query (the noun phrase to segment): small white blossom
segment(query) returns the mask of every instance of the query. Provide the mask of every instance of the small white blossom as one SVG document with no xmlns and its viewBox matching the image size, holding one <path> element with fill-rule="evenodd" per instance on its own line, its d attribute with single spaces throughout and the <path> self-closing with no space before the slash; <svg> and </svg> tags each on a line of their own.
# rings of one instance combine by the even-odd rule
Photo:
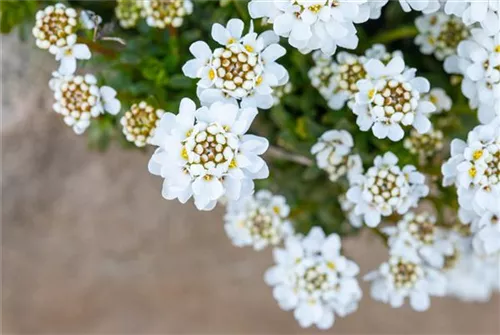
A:
<svg viewBox="0 0 500 335">
<path fill-rule="evenodd" d="M 161 118 L 165 112 L 164 110 L 155 108 L 144 101 L 141 101 L 140 103 L 132 105 L 130 109 L 123 116 L 120 120 L 120 124 L 123 126 L 122 131 L 128 141 L 133 143 L 138 147 L 143 147 L 147 144 L 154 144 L 153 140 L 156 128 L 159 126 Z"/>
<path fill-rule="evenodd" d="M 59 48 L 56 54 L 56 60 L 61 62 L 58 71 L 60 73 L 63 75 L 70 75 L 76 72 L 77 64 L 77 60 L 88 60 L 91 58 L 91 54 L 90 50 L 87 45 L 83 44 L 74 44 Z"/>
<path fill-rule="evenodd" d="M 311 85 L 317 89 L 324 99 L 328 101 L 331 97 L 334 91 L 334 86 L 337 84 L 332 80 L 334 72 L 333 71 L 334 66 L 331 57 L 324 55 L 321 51 L 317 51 L 313 53 L 314 66 L 308 71 L 308 76 L 311 81 Z"/>
<path fill-rule="evenodd" d="M 368 169 L 364 175 L 353 176 L 350 180 L 350 187 L 347 193 L 348 200 L 355 204 L 354 213 L 357 215 L 363 215 L 364 222 L 370 227 L 374 227 L 380 224 L 382 216 L 389 216 L 394 213 L 405 214 L 412 207 L 416 206 L 420 198 L 426 196 L 429 190 L 425 183 L 425 176 L 417 171 L 414 166 L 407 165 L 402 169 L 397 165 L 398 159 L 393 153 L 388 152 L 383 156 L 377 156 L 374 161 L 374 166 Z"/>
<path fill-rule="evenodd" d="M 388 138 L 395 142 L 402 139 L 404 135 L 403 126 L 412 126 L 420 133 L 425 133 L 430 130 L 431 124 L 428 118 L 430 113 L 434 112 L 436 108 L 432 103 L 422 100 L 421 95 L 429 91 L 430 85 L 427 79 L 415 76 L 415 69 L 405 69 L 405 64 L 402 58 L 395 57 L 387 65 L 373 58 L 364 65 L 369 79 L 364 79 L 357 82 L 358 92 L 355 97 L 355 102 L 352 107 L 353 112 L 357 115 L 357 124 L 363 132 L 372 129 L 374 135 L 378 138 Z"/>
<path fill-rule="evenodd" d="M 293 89 L 293 86 L 291 82 L 287 82 L 284 86 L 279 86 L 274 88 L 272 93 L 273 99 L 273 106 L 276 106 L 280 104 L 283 98 L 291 93 Z"/>
<path fill-rule="evenodd" d="M 285 237 L 294 232 L 291 224 L 287 219 L 290 209 L 283 196 L 275 195 L 266 190 L 261 190 L 254 195 L 246 197 L 237 201 L 230 201 L 227 206 L 226 213 L 224 217 L 226 234 L 230 237 L 233 244 L 238 247 L 251 246 L 256 250 L 261 250 L 269 245 L 276 246 L 283 241 Z"/>
<path fill-rule="evenodd" d="M 268 285 L 273 286 L 273 295 L 283 310 L 293 310 L 295 318 L 303 329 L 314 325 L 321 329 L 329 329 L 333 324 L 336 316 L 343 317 L 355 311 L 362 296 L 362 292 L 356 278 L 359 271 L 358 265 L 344 257 L 340 252 L 341 244 L 340 237 L 334 233 L 326 237 L 321 228 L 313 227 L 307 236 L 291 236 L 286 239 L 284 249 L 278 248 L 274 250 L 274 259 L 277 264 L 266 271 L 265 280 Z"/>
<path fill-rule="evenodd" d="M 233 104 L 217 102 L 208 107 L 204 106 L 198 109 L 192 100 L 185 98 L 181 102 L 178 114 L 165 113 L 161 119 L 160 124 L 155 133 L 154 143 L 159 146 L 149 161 L 149 171 L 164 178 L 162 194 L 167 200 L 178 198 L 183 204 L 193 196 L 196 207 L 200 210 L 212 210 L 223 195 L 229 200 L 237 200 L 253 193 L 253 179 L 263 179 L 268 177 L 269 171 L 266 163 L 260 156 L 267 150 L 269 143 L 265 138 L 246 134 L 258 111 L 254 108 L 240 108 Z"/>
<path fill-rule="evenodd" d="M 399 0 L 399 2 L 402 8 L 405 12 L 408 12 L 413 10 L 417 11 L 421 11 L 426 14 L 432 13 L 440 9 L 440 0 Z"/>
<path fill-rule="evenodd" d="M 117 0 L 117 4 L 115 8 L 115 14 L 118 20 L 121 27 L 127 29 L 135 27 L 137 23 L 141 17 L 141 13 L 142 5 L 143 1 L 137 0 Z"/>
<path fill-rule="evenodd" d="M 480 23 L 482 27 L 488 35 L 494 35 L 500 31 L 500 19 L 499 15 L 500 7 L 498 0 L 486 0 L 482 1 L 468 0 L 463 0 L 459 1 L 453 0 L 441 0 L 444 4 L 444 12 L 449 15 L 453 14 L 460 17 L 466 25 L 470 25 L 474 23 Z"/>
<path fill-rule="evenodd" d="M 59 48 L 75 44 L 77 37 L 76 33 L 78 24 L 78 13 L 72 8 L 67 7 L 61 3 L 58 4 L 49 6 L 44 9 L 37 12 L 35 25 L 32 30 L 33 35 L 36 39 L 36 46 L 42 49 L 48 49 L 50 53 L 55 55 Z"/>
<path fill-rule="evenodd" d="M 448 234 L 442 229 L 436 226 L 436 217 L 428 212 L 424 212 L 417 214 L 413 212 L 409 212 L 398 222 L 397 226 L 384 227 L 382 231 L 389 236 L 388 244 L 390 249 L 390 254 L 394 256 L 399 256 L 410 261 L 419 263 L 422 260 L 429 265 L 436 268 L 443 268 L 447 257 L 452 255 L 454 251 L 453 242 L 448 238 Z"/>
<path fill-rule="evenodd" d="M 92 30 L 99 26 L 102 22 L 102 17 L 98 15 L 94 12 L 90 10 L 82 10 L 80 13 L 80 20 L 82 24 L 85 29 Z"/>
<path fill-rule="evenodd" d="M 387 64 L 394 58 L 398 57 L 403 58 L 403 54 L 402 51 L 398 50 L 390 52 L 389 52 L 383 44 L 375 44 L 365 51 L 365 57 L 367 60 L 372 59 L 377 59 L 381 61 L 382 63 Z"/>
<path fill-rule="evenodd" d="M 444 133 L 440 130 L 431 129 L 428 133 L 424 134 L 420 134 L 416 131 L 412 130 L 409 137 L 405 138 L 404 143 L 403 141 L 404 146 L 410 153 L 419 157 L 419 161 L 423 164 L 427 162 L 443 149 L 444 145 L 443 143 Z"/>
<path fill-rule="evenodd" d="M 399 256 L 390 256 L 389 261 L 380 265 L 379 269 L 366 275 L 364 279 L 372 282 L 371 287 L 371 297 L 378 301 L 389 304 L 394 308 L 398 308 L 402 306 L 406 298 L 409 298 L 410 306 L 416 311 L 426 311 L 430 306 L 430 296 L 444 296 L 446 292 L 446 280 L 443 274 L 417 260 L 408 260 Z"/>
<path fill-rule="evenodd" d="M 488 256 L 495 255 L 500 256 L 500 215 L 490 212 L 486 212 L 481 216 L 477 216 L 471 224 L 471 232 L 473 232 L 473 238 L 472 242 L 475 253 L 481 256 Z"/>
<path fill-rule="evenodd" d="M 342 0 L 301 0 L 293 1 L 271 0 L 253 0 L 248 3 L 249 12 L 252 18 L 265 18 L 273 23 L 273 30 L 280 36 L 288 38 L 289 43 L 303 53 L 307 53 L 319 49 L 326 54 L 330 55 L 334 54 L 338 46 L 350 49 L 357 48 L 358 40 L 354 23 L 361 23 L 367 21 L 372 15 L 377 16 L 377 5 L 372 9 L 367 0 L 352 1 Z"/>
<path fill-rule="evenodd" d="M 355 204 L 348 199 L 346 195 L 342 195 L 338 198 L 341 208 L 345 215 L 349 224 L 356 228 L 361 228 L 363 225 L 363 217 L 364 216 L 355 214 L 354 210 L 355 206 Z"/>
<path fill-rule="evenodd" d="M 432 88 L 429 93 L 423 95 L 421 100 L 431 102 L 436 108 L 435 113 L 440 113 L 451 110 L 452 105 L 452 100 L 447 94 L 445 90 L 440 88 Z"/>
<path fill-rule="evenodd" d="M 185 16 L 191 14 L 193 10 L 193 3 L 189 0 L 142 0 L 141 9 L 142 7 L 142 16 L 146 18 L 146 23 L 151 27 L 162 29 L 164 29 L 169 26 L 176 28 L 180 27 L 183 23 Z"/>
<path fill-rule="evenodd" d="M 198 85 L 198 96 L 203 105 L 208 105 L 214 102 L 223 100 L 232 103 L 241 101 L 241 107 L 256 107 L 266 109 L 272 107 L 274 100 L 272 94 L 275 87 L 285 85 L 289 79 L 287 70 L 274 61 L 286 54 L 286 50 L 278 44 L 279 38 L 271 31 L 267 31 L 259 35 L 253 31 L 253 24 L 251 25 L 249 33 L 243 36 L 244 23 L 238 19 L 231 19 L 225 27 L 217 23 L 212 26 L 212 36 L 215 41 L 222 46 L 212 51 L 204 41 L 197 41 L 190 46 L 190 51 L 196 58 L 187 62 L 183 67 L 184 74 L 191 78 L 199 78 Z"/>
<path fill-rule="evenodd" d="M 500 33 L 493 36 L 489 36 L 481 29 L 471 29 L 472 36 L 468 39 L 463 41 L 458 45 L 457 54 L 449 57 L 445 60 L 444 67 L 446 72 L 455 74 L 459 74 L 464 77 L 461 86 L 463 94 L 469 99 L 469 103 L 472 108 L 478 108 L 478 114 L 479 120 L 483 123 L 489 123 L 495 116 L 500 115 Z"/>
<path fill-rule="evenodd" d="M 470 36 L 469 28 L 458 18 L 454 16 L 447 15 L 442 12 L 438 12 L 432 14 L 419 16 L 415 21 L 416 26 L 419 30 L 419 34 L 415 39 L 415 43 L 420 46 L 420 50 L 422 53 L 427 55 L 434 54 L 438 60 L 444 60 L 447 56 L 455 55 L 458 44 Z"/>
<path fill-rule="evenodd" d="M 54 111 L 64 116 L 64 121 L 67 125 L 72 127 L 76 134 L 82 134 L 90 124 L 91 118 L 95 118 L 106 112 L 115 115 L 120 111 L 121 104 L 116 98 L 116 91 L 108 86 L 103 86 L 99 88 L 97 85 L 97 80 L 93 75 L 77 76 L 72 75 L 68 76 L 63 76 L 56 73 L 53 78 L 48 84 L 54 92 L 54 96 L 56 100 L 53 106 Z"/>
</svg>

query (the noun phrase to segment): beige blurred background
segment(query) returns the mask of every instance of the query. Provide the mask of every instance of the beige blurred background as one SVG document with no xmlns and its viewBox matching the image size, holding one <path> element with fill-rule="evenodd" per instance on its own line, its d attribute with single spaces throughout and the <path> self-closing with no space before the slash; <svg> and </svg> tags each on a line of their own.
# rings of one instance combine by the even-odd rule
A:
<svg viewBox="0 0 500 335">
<path fill-rule="evenodd" d="M 16 36 L 2 37 L 2 244 L 3 248 L 2 325 L 4 334 L 275 334 L 315 333 L 316 329 L 300 330 L 291 314 L 280 310 L 262 279 L 265 270 L 272 262 L 270 253 L 232 247 L 223 231 L 221 208 L 210 213 L 198 213 L 192 206 L 161 199 L 161 181 L 147 172 L 148 154 L 123 151 L 116 147 L 103 154 L 87 150 L 85 136 L 77 137 L 51 109 L 52 99 L 47 83 L 56 64 L 50 55 L 18 41 Z M 363 285 L 365 295 L 358 312 L 336 322 L 330 333 L 343 334 L 499 334 L 500 300 L 497 296 L 488 304 L 466 304 L 450 299 L 433 299 L 431 310 L 418 314 L 408 308 L 394 309 L 369 299 L 367 286 Z M 375 267 L 386 257 L 384 248 L 376 239 L 367 235 L 345 241 L 347 254 L 361 264 L 363 274 Z"/>
</svg>

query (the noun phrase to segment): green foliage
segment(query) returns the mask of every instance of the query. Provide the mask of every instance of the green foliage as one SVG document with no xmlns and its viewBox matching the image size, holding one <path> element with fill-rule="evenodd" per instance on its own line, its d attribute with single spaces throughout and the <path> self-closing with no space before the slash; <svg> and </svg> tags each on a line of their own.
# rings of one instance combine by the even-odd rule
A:
<svg viewBox="0 0 500 335">
<path fill-rule="evenodd" d="M 181 28 L 161 30 L 151 28 L 141 21 L 135 29 L 121 30 L 114 17 L 115 1 L 72 1 L 70 5 L 93 10 L 111 24 L 106 25 L 104 36 L 118 37 L 126 41 L 125 47 L 113 41 L 92 41 L 92 36 L 82 37 L 95 54 L 90 63 L 102 82 L 116 89 L 124 111 L 134 103 L 143 100 L 163 109 L 175 113 L 182 98 L 187 97 L 196 100 L 196 82 L 184 76 L 181 69 L 184 63 L 192 57 L 188 50 L 191 43 L 201 39 L 214 46 L 210 33 L 213 22 L 224 23 L 233 17 L 242 18 L 248 25 L 249 19 L 246 1 L 230 0 L 215 1 L 197 0 L 194 4 L 194 13 L 188 16 Z M 389 150 L 397 154 L 403 164 L 409 163 L 418 165 L 419 169 L 435 177 L 439 176 L 439 162 L 449 155 L 444 151 L 433 164 L 420 165 L 418 160 L 404 149 L 402 143 L 376 139 L 371 132 L 361 132 L 355 122 L 355 116 L 347 107 L 339 111 L 328 109 L 326 102 L 311 85 L 307 74 L 312 64 L 311 56 L 302 54 L 282 40 L 282 45 L 287 48 L 287 54 L 278 61 L 288 69 L 293 87 L 293 93 L 282 98 L 282 104 L 266 111 L 261 111 L 252 128 L 252 132 L 267 137 L 272 145 L 279 146 L 291 152 L 314 159 L 308 151 L 324 131 L 331 129 L 346 129 L 354 135 L 355 151 L 361 155 L 367 167 L 371 165 L 375 156 Z M 351 52 L 360 54 L 374 43 L 383 42 L 389 50 L 402 49 L 407 65 L 420 69 L 418 74 L 428 78 L 433 86 L 444 88 L 454 101 L 454 107 L 448 114 L 433 117 L 433 123 L 445 132 L 447 138 L 465 137 L 466 131 L 476 123 L 474 114 L 467 106 L 458 86 L 452 86 L 442 67 L 442 63 L 429 56 L 422 55 L 412 41 L 417 32 L 413 24 L 415 13 L 404 13 L 396 1 L 392 1 L 385 9 L 381 19 L 358 25 L 359 47 Z M 315 167 L 306 167 L 291 162 L 267 157 L 271 173 L 270 179 L 258 182 L 258 187 L 265 187 L 286 196 L 292 208 L 292 217 L 299 230 L 306 231 L 313 225 L 321 225 L 327 232 L 353 233 L 352 227 L 346 223 L 337 198 L 347 190 L 347 182 L 331 183 L 324 172 Z M 127 148 L 135 148 L 122 137 L 119 117 L 105 116 L 93 122 L 88 132 L 89 145 L 103 151 L 115 138 Z M 2 32 L 7 32 L 29 19 L 33 25 L 35 12 L 41 1 L 2 1 Z M 453 204 L 454 194 L 440 188 L 441 195 L 449 204 Z M 256 30 L 261 31 L 272 28 L 255 21 Z"/>
</svg>

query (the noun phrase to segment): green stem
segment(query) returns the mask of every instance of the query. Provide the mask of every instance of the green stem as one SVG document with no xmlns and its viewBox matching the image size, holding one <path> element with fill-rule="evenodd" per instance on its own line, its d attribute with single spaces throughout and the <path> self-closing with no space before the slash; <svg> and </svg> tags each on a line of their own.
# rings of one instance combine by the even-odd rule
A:
<svg viewBox="0 0 500 335">
<path fill-rule="evenodd" d="M 404 26 L 396 29 L 383 32 L 377 35 L 372 38 L 372 43 L 380 43 L 385 44 L 390 43 L 397 40 L 411 38 L 415 37 L 418 33 L 417 28 L 413 25 L 411 26 Z"/>
</svg>

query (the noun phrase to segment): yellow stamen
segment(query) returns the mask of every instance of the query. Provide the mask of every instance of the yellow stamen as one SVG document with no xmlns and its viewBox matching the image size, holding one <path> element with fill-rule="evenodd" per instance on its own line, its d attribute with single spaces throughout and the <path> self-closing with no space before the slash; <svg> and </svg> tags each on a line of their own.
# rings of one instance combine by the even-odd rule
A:
<svg viewBox="0 0 500 335">
<path fill-rule="evenodd" d="M 475 167 L 471 167 L 468 172 L 470 176 L 471 177 L 475 177 L 477 173 L 477 171 Z"/>
<path fill-rule="evenodd" d="M 212 69 L 210 69 L 208 75 L 210 80 L 213 80 L 215 77 L 215 71 Z"/>
<path fill-rule="evenodd" d="M 254 50 L 254 48 L 253 47 L 249 45 L 246 45 L 244 46 L 247 51 L 249 52 L 253 52 Z"/>
<path fill-rule="evenodd" d="M 480 159 L 482 157 L 483 153 L 483 151 L 481 150 L 478 150 L 474 151 L 473 155 L 473 159 L 476 160 Z"/>
<path fill-rule="evenodd" d="M 183 147 L 181 151 L 181 157 L 186 160 L 188 160 L 188 155 L 187 151 L 185 147 Z"/>
</svg>

